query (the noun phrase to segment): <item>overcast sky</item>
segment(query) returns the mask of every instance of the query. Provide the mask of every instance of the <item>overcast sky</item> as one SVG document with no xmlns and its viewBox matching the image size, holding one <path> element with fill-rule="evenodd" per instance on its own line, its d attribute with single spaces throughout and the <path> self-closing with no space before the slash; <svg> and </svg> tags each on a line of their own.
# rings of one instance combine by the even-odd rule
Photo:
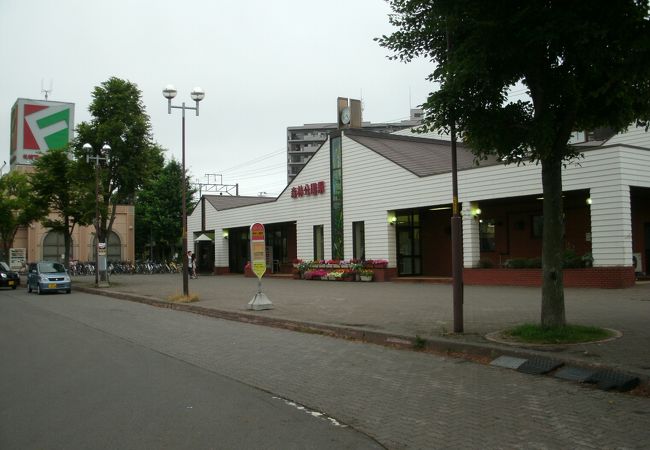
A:
<svg viewBox="0 0 650 450">
<path fill-rule="evenodd" d="M 388 22 L 389 7 L 383 0 L 250 0 L 238 2 L 187 0 L 182 2 L 157 0 L 99 2 L 91 0 L 0 0 L 0 80 L 0 162 L 9 160 L 10 109 L 17 98 L 42 99 L 41 87 L 54 87 L 48 99 L 75 103 L 75 124 L 89 120 L 88 108 L 93 87 L 113 76 L 129 80 L 140 87 L 156 141 L 167 149 L 167 158 L 181 159 L 181 114 L 178 109 L 167 115 L 167 104 L 161 93 L 166 84 L 173 83 L 178 91 L 175 104 L 191 103 L 190 92 L 195 85 L 206 91 L 199 117 L 186 116 L 186 161 L 192 177 L 205 182 L 205 173 L 222 174 L 225 185 L 239 183 L 241 195 L 255 195 L 263 191 L 277 196 L 286 185 L 286 128 L 306 123 L 335 122 L 337 96 L 364 99 L 363 120 L 377 122 L 402 120 L 409 117 L 409 108 L 423 103 L 433 86 L 424 79 L 433 70 L 431 63 L 421 60 L 407 64 L 387 60 L 388 51 L 372 40 L 393 30 Z"/>
</svg>

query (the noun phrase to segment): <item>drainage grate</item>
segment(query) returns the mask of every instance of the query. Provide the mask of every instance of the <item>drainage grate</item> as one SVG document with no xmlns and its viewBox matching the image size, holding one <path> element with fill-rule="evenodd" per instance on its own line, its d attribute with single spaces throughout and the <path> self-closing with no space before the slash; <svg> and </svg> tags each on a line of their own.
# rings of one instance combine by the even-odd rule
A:
<svg viewBox="0 0 650 450">
<path fill-rule="evenodd" d="M 639 378 L 611 370 L 602 370 L 595 373 L 584 381 L 584 382 L 597 384 L 597 387 L 602 390 L 616 390 L 620 392 L 625 392 L 635 388 L 639 383 Z"/>
<path fill-rule="evenodd" d="M 574 381 L 582 383 L 584 382 L 596 372 L 596 371 L 577 367 L 573 367 L 567 366 L 559 369 L 554 375 L 557 378 L 570 381 Z"/>
<path fill-rule="evenodd" d="M 558 361 L 546 358 L 533 358 L 528 360 L 517 369 L 519 372 L 538 375 L 546 374 L 554 370 L 563 365 L 563 363 Z"/>
<path fill-rule="evenodd" d="M 501 356 L 490 362 L 490 365 L 506 368 L 513 369 L 518 369 L 521 365 L 527 361 L 526 359 L 514 357 L 506 356 Z"/>
</svg>

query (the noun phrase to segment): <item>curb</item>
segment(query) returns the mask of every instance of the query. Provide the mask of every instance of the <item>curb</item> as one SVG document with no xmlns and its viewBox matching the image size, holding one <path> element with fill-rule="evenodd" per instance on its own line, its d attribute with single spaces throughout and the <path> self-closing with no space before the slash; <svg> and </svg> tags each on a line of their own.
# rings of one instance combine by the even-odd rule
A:
<svg viewBox="0 0 650 450">
<path fill-rule="evenodd" d="M 76 286 L 75 290 L 102 296 L 145 304 L 157 307 L 192 313 L 215 318 L 283 329 L 369 343 L 402 350 L 423 351 L 439 355 L 470 360 L 487 364 L 492 360 L 502 357 L 518 358 L 528 360 L 552 359 L 568 366 L 600 372 L 604 371 L 625 377 L 638 378 L 642 390 L 650 385 L 650 377 L 614 367 L 601 364 L 590 364 L 581 360 L 559 356 L 546 351 L 514 347 L 489 343 L 461 342 L 443 337 L 435 338 L 423 338 L 380 332 L 359 328 L 331 325 L 314 322 L 305 322 L 258 315 L 247 313 L 221 310 L 183 303 L 173 303 L 153 297 L 114 291 L 108 291 L 95 288 Z"/>
</svg>

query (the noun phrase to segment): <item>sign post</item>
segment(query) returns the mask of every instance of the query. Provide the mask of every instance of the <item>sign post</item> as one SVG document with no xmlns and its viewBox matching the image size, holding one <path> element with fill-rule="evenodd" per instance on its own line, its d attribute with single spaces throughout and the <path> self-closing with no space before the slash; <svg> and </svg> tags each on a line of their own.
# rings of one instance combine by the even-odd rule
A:
<svg viewBox="0 0 650 450">
<path fill-rule="evenodd" d="M 273 309 L 272 303 L 262 291 L 262 285 L 261 281 L 263 276 L 266 271 L 266 255 L 265 232 L 264 225 L 260 223 L 253 223 L 250 228 L 250 244 L 251 266 L 252 270 L 258 278 L 258 290 L 254 297 L 248 304 L 248 309 L 255 310 Z"/>
<path fill-rule="evenodd" d="M 97 271 L 99 275 L 98 287 L 109 287 L 108 283 L 107 264 L 107 244 L 104 242 L 100 242 L 97 244 L 98 264 Z M 105 279 L 107 281 L 101 281 Z"/>
</svg>

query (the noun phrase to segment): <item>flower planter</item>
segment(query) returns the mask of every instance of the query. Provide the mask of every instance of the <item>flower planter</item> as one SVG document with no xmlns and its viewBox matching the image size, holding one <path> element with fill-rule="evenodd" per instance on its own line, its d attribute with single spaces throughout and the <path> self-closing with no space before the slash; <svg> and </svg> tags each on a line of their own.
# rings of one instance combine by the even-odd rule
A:
<svg viewBox="0 0 650 450">
<path fill-rule="evenodd" d="M 373 277 L 371 276 L 366 276 L 362 275 L 358 278 L 360 278 L 360 281 L 364 282 L 368 282 L 372 281 Z"/>
</svg>

